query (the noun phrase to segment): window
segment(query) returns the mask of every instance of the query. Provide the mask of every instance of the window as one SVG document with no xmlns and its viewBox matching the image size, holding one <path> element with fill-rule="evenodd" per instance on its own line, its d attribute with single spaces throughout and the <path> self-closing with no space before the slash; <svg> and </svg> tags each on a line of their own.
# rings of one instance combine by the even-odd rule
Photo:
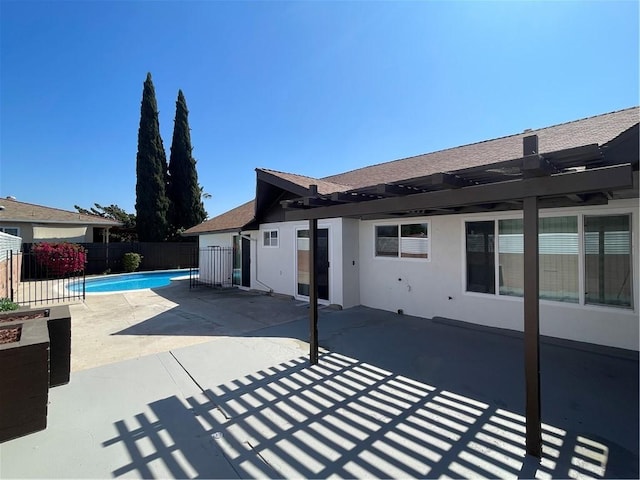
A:
<svg viewBox="0 0 640 480">
<path fill-rule="evenodd" d="M 494 231 L 495 229 L 493 221 L 466 222 L 466 255 L 467 291 L 483 293 L 495 293 L 495 266 L 494 243 Z"/>
<path fill-rule="evenodd" d="M 278 230 L 265 230 L 263 233 L 263 246 L 266 247 L 278 247 Z"/>
<path fill-rule="evenodd" d="M 398 245 L 398 226 L 396 225 L 375 226 L 376 233 L 375 246 L 376 256 L 389 257 L 398 257 L 399 250 Z"/>
<path fill-rule="evenodd" d="M 18 227 L 0 227 L 0 232 L 15 236 L 20 236 L 20 232 Z"/>
<path fill-rule="evenodd" d="M 573 303 L 581 303 L 581 288 L 584 288 L 584 304 L 632 307 L 632 296 L 631 219 L 630 215 L 584 216 L 584 221 L 580 222 L 581 216 L 569 216 L 540 218 L 538 243 L 539 253 L 539 299 Z M 498 295 L 523 296 L 524 284 L 524 252 L 523 219 L 497 220 L 497 266 L 494 254 L 494 237 L 495 221 L 474 221 L 465 223 L 467 291 L 494 294 L 497 270 Z M 580 234 L 584 236 L 584 249 L 581 255 Z M 580 279 L 581 266 L 584 270 L 584 280 Z"/>
<path fill-rule="evenodd" d="M 401 243 L 400 256 L 404 258 L 418 258 L 427 259 L 429 249 L 428 226 L 425 222 L 424 223 L 416 224 L 401 225 Z"/>
<path fill-rule="evenodd" d="M 632 307 L 631 291 L 631 224 L 629 215 L 612 215 L 610 216 L 585 216 L 584 221 L 585 279 L 585 303 L 593 304 Z"/>
<path fill-rule="evenodd" d="M 523 296 L 524 289 L 523 260 L 523 219 L 509 219 L 507 220 L 499 220 L 498 225 L 499 230 L 498 234 L 499 264 L 499 295 Z"/>
<path fill-rule="evenodd" d="M 539 298 L 544 299 L 575 303 L 579 301 L 578 269 L 579 259 L 578 230 L 578 220 L 576 216 L 568 216 L 564 217 L 542 218 L 539 221 Z"/>
<path fill-rule="evenodd" d="M 403 258 L 428 259 L 430 247 L 427 223 L 417 223 L 414 224 L 379 225 L 375 227 L 375 256 L 380 257 Z"/>
</svg>

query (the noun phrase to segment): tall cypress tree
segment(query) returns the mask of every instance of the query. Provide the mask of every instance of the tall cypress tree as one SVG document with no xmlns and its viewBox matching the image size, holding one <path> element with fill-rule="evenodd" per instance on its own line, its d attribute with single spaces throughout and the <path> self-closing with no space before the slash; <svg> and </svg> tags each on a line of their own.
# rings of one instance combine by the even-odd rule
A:
<svg viewBox="0 0 640 480">
<path fill-rule="evenodd" d="M 158 112 L 155 92 L 150 73 L 148 73 L 144 85 L 141 107 L 141 116 L 138 136 L 136 200 L 137 228 L 139 241 L 165 241 L 168 231 L 168 222 L 167 218 L 169 203 L 166 193 L 166 185 L 167 171 L 166 156 L 159 130 Z"/>
<path fill-rule="evenodd" d="M 170 155 L 169 168 L 168 194 L 170 201 L 170 221 L 172 228 L 176 231 L 189 228 L 202 222 L 207 217 L 202 200 L 202 191 L 198 183 L 196 167 L 196 161 L 192 155 L 192 149 L 188 119 L 188 111 L 186 101 L 183 92 L 179 89 L 176 105 L 175 121 Z"/>
</svg>

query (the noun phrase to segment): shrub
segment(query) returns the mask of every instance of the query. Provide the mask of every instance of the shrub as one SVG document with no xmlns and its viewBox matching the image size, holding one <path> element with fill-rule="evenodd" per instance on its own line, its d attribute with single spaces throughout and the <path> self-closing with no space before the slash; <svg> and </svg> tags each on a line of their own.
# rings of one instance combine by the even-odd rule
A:
<svg viewBox="0 0 640 480">
<path fill-rule="evenodd" d="M 81 245 L 63 242 L 61 243 L 52 243 L 45 242 L 36 244 L 32 247 L 37 263 L 46 268 L 49 275 L 58 276 L 62 276 L 84 270 L 86 261 L 86 251 Z"/>
<path fill-rule="evenodd" d="M 130 252 L 123 255 L 123 267 L 126 272 L 133 272 L 138 269 L 141 263 L 143 256 L 137 253 Z"/>
<path fill-rule="evenodd" d="M 12 301 L 8 298 L 0 298 L 0 312 L 17 310 L 19 308 L 19 304 L 16 303 Z"/>
</svg>

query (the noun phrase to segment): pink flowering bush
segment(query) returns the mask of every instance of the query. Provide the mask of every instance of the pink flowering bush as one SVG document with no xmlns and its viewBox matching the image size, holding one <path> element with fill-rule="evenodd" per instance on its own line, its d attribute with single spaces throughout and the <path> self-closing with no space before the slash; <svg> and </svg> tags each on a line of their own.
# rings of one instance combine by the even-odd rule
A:
<svg viewBox="0 0 640 480">
<path fill-rule="evenodd" d="M 58 276 L 62 276 L 83 270 L 86 262 L 86 250 L 80 245 L 69 243 L 50 243 L 45 242 L 36 244 L 31 248 L 35 255 L 37 263 L 47 269 L 48 275 Z"/>
</svg>

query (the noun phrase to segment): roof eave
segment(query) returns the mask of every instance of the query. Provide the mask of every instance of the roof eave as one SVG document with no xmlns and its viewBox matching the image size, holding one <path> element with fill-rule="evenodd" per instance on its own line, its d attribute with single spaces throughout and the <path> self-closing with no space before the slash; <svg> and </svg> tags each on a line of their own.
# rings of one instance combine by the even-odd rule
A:
<svg viewBox="0 0 640 480">
<path fill-rule="evenodd" d="M 124 225 L 120 222 L 97 222 L 77 220 L 72 221 L 58 220 L 49 220 L 29 218 L 28 219 L 18 218 L 12 218 L 0 217 L 0 221 L 15 223 L 43 224 L 76 225 L 108 226 L 119 226 Z"/>
</svg>

